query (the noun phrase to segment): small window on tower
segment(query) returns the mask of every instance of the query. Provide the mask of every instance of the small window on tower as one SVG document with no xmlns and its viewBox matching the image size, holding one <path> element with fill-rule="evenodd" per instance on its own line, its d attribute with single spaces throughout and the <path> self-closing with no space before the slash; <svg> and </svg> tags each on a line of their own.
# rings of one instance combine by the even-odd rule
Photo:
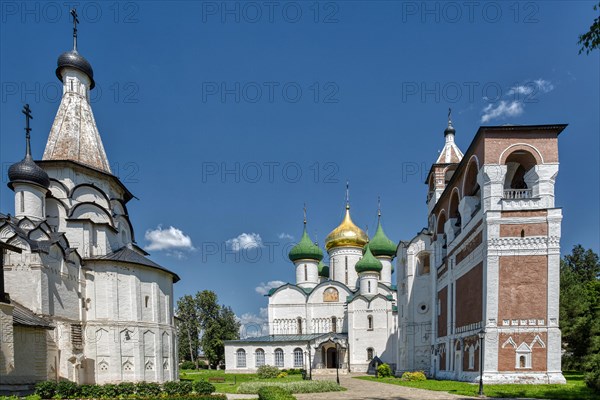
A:
<svg viewBox="0 0 600 400">
<path fill-rule="evenodd" d="M 145 307 L 148 308 L 149 302 L 149 296 L 145 296 Z"/>
<path fill-rule="evenodd" d="M 308 265 L 304 264 L 304 280 L 307 281 L 308 279 L 308 275 L 307 266 Z"/>
<path fill-rule="evenodd" d="M 368 320 L 368 330 L 373 330 L 373 316 L 369 315 L 367 318 Z"/>
<path fill-rule="evenodd" d="M 521 231 L 520 237 L 521 235 L 521 238 L 524 238 L 525 236 L 525 232 L 523 228 Z"/>
<path fill-rule="evenodd" d="M 25 212 L 25 196 L 24 192 L 20 192 L 19 194 L 20 200 L 20 210 L 21 212 Z"/>
<path fill-rule="evenodd" d="M 331 331 L 332 333 L 336 333 L 337 331 L 337 319 L 336 317 L 332 317 L 331 320 Z"/>
</svg>

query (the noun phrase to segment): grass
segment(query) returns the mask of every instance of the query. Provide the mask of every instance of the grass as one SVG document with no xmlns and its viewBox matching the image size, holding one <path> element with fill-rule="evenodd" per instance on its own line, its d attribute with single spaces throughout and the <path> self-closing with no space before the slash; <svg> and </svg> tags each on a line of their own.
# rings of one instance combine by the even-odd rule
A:
<svg viewBox="0 0 600 400">
<path fill-rule="evenodd" d="M 488 397 L 506 397 L 511 398 L 518 397 L 522 398 L 583 400 L 600 399 L 600 395 L 596 394 L 589 388 L 585 384 L 582 373 L 576 372 L 562 372 L 567 380 L 567 384 L 563 385 L 557 384 L 508 384 L 484 385 L 484 394 Z M 413 382 L 403 381 L 398 378 L 393 377 L 387 378 L 377 378 L 370 376 L 365 377 L 358 377 L 355 379 L 360 379 L 392 384 L 409 387 L 438 391 L 443 391 L 453 394 L 471 396 L 477 396 L 478 392 L 478 385 L 469 383 L 445 380 L 430 380 Z"/>
<path fill-rule="evenodd" d="M 263 382 L 290 382 L 302 380 L 302 375 L 289 375 L 284 378 L 264 379 L 259 379 L 256 374 L 232 373 L 226 373 L 222 370 L 180 370 L 180 379 L 193 381 L 200 380 L 207 380 L 210 378 L 224 378 L 225 382 L 221 383 L 215 382 L 211 382 L 215 387 L 217 393 L 237 393 L 238 388 L 241 383 L 258 381 Z"/>
</svg>

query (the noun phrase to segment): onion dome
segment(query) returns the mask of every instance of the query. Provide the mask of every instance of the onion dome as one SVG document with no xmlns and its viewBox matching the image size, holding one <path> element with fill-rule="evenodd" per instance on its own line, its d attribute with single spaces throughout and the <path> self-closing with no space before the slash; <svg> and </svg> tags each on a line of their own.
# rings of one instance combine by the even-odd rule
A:
<svg viewBox="0 0 600 400">
<path fill-rule="evenodd" d="M 447 128 L 444 131 L 444 135 L 446 136 L 450 134 L 454 135 L 456 131 L 452 124 L 451 115 L 451 110 L 449 107 L 448 118 L 448 124 Z"/>
<path fill-rule="evenodd" d="M 27 183 L 36 185 L 48 189 L 50 185 L 49 175 L 35 163 L 31 155 L 30 140 L 30 129 L 29 122 L 32 117 L 28 103 L 24 108 L 23 112 L 26 116 L 26 154 L 23 160 L 10 166 L 8 172 L 9 181 L 7 186 L 14 190 L 13 183 Z"/>
<path fill-rule="evenodd" d="M 303 259 L 321 261 L 323 257 L 323 250 L 314 243 L 312 241 L 308 235 L 306 229 L 306 225 L 305 223 L 304 231 L 301 240 L 290 250 L 289 255 L 289 259 L 294 262 Z"/>
<path fill-rule="evenodd" d="M 324 261 L 320 261 L 317 267 L 318 269 L 318 273 L 319 277 L 328 278 L 329 278 L 329 266 L 326 265 L 322 262 Z"/>
<path fill-rule="evenodd" d="M 385 234 L 383 230 L 381 222 L 379 221 L 376 233 L 371 240 L 368 245 L 371 251 L 374 256 L 387 256 L 392 258 L 396 255 L 396 251 L 397 247 L 395 243 L 388 238 Z"/>
<path fill-rule="evenodd" d="M 92 89 L 96 86 L 93 77 L 93 70 L 91 65 L 82 55 L 81 56 L 75 48 L 73 50 L 62 53 L 57 60 L 57 64 L 56 75 L 62 83 L 62 68 L 73 68 L 78 70 L 86 74 L 90 80 L 90 89 Z"/>
<path fill-rule="evenodd" d="M 326 237 L 325 244 L 326 249 L 328 250 L 339 247 L 356 247 L 363 248 L 368 241 L 368 237 L 363 230 L 356 226 L 351 219 L 350 214 L 350 208 L 348 204 L 346 206 L 346 211 L 344 219 L 340 225 L 336 228 Z"/>
<path fill-rule="evenodd" d="M 365 272 L 380 272 L 383 268 L 382 264 L 373 254 L 370 249 L 370 243 L 365 246 L 365 251 L 363 257 L 356 263 L 355 268 L 356 272 L 360 273 Z"/>
</svg>

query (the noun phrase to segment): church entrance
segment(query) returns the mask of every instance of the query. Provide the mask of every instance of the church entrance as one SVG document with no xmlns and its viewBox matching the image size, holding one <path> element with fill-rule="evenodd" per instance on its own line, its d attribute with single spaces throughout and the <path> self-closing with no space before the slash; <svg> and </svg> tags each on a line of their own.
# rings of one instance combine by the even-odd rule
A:
<svg viewBox="0 0 600 400">
<path fill-rule="evenodd" d="M 337 351 L 335 347 L 331 347 L 327 349 L 326 354 L 326 368 L 336 368 L 338 357 Z"/>
</svg>

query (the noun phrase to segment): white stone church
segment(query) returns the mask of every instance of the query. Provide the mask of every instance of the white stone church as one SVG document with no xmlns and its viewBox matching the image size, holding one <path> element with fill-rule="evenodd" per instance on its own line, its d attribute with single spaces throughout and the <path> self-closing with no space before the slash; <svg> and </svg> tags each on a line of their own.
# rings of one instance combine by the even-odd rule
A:
<svg viewBox="0 0 600 400">
<path fill-rule="evenodd" d="M 39 381 L 67 379 L 79 383 L 99 383 L 129 381 L 165 381 L 177 379 L 176 336 L 173 311 L 173 284 L 179 280 L 178 276 L 147 258 L 148 254 L 136 244 L 134 232 L 126 205 L 134 196 L 111 170 L 90 104 L 90 92 L 95 85 L 91 64 L 77 51 L 76 40 L 73 49 L 59 56 L 56 74 L 63 84 L 63 94 L 41 161 L 34 161 L 31 154 L 29 116 L 27 118 L 25 158 L 8 169 L 9 186 L 14 192 L 14 214 L 0 214 L 0 245 L 2 252 L 0 273 L 0 391 Z M 24 113 L 30 114 L 28 105 Z"/>
<path fill-rule="evenodd" d="M 268 309 L 269 335 L 225 342 L 226 369 L 233 371 L 254 372 L 259 366 L 267 364 L 283 368 L 303 368 L 318 372 L 338 370 L 342 373 L 353 372 L 366 372 L 377 363 L 386 362 L 395 366 L 397 347 L 397 326 L 396 287 L 392 284 L 393 260 L 396 253 L 396 244 L 386 237 L 380 221 L 376 233 L 370 241 L 364 231 L 354 224 L 350 215 L 350 205 L 347 201 L 344 220 L 327 237 L 325 243 L 330 265 L 324 265 L 322 249 L 310 239 L 305 228 L 301 240 L 290 250 L 289 257 L 296 269 L 296 283 L 284 285 L 270 291 Z"/>
</svg>

